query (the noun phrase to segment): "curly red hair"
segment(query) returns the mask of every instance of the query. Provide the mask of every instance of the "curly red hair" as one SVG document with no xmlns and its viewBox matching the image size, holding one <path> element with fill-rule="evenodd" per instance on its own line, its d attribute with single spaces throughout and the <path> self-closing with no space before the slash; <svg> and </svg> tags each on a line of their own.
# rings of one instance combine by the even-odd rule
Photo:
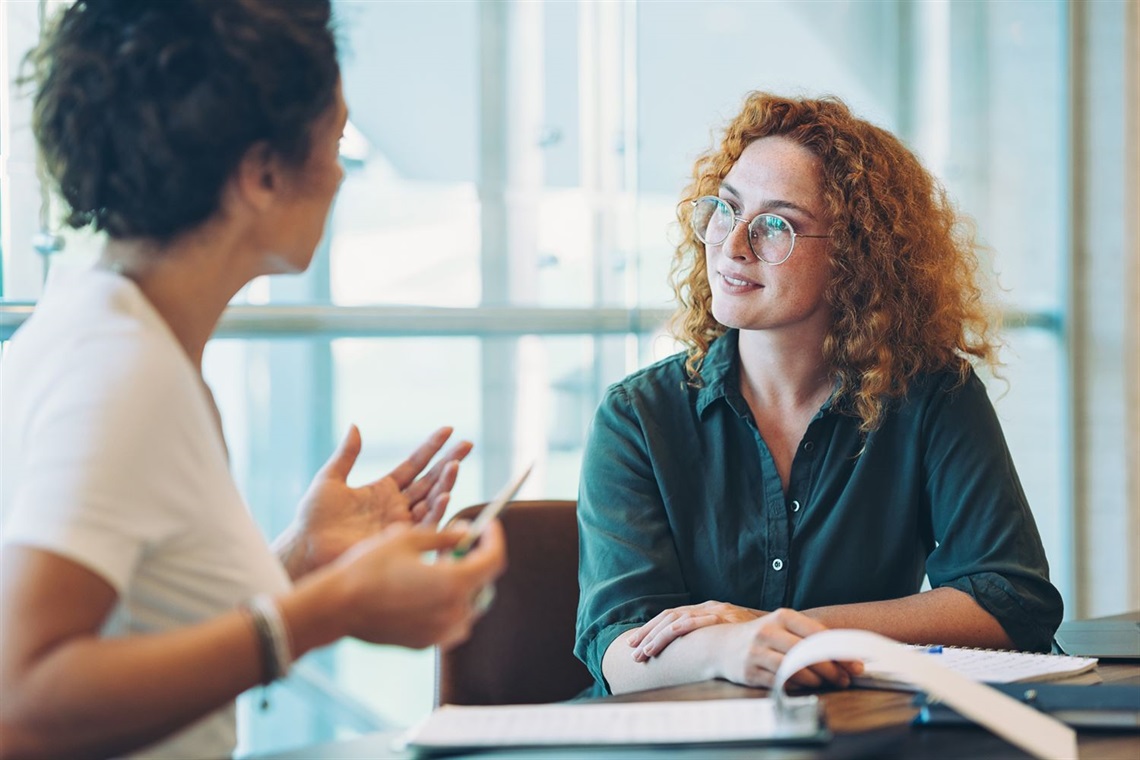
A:
<svg viewBox="0 0 1140 760">
<path fill-rule="evenodd" d="M 831 218 L 831 276 L 824 294 L 835 316 L 822 348 L 837 383 L 837 395 L 859 416 L 864 433 L 879 427 L 888 400 L 903 396 L 918 373 L 950 369 L 965 379 L 974 361 L 994 367 L 998 364 L 997 315 L 984 303 L 977 277 L 978 249 L 972 223 L 957 212 L 942 187 L 898 137 L 857 117 L 838 98 L 790 99 L 759 91 L 748 94 L 741 112 L 729 123 L 719 146 L 699 157 L 677 213 L 684 235 L 675 253 L 671 281 L 679 303 L 672 325 L 674 335 L 687 347 L 686 367 L 694 384 L 700 384 L 700 369 L 711 342 L 727 330 L 712 316 L 704 249 L 689 225 L 692 208 L 688 200 L 718 193 L 721 182 L 749 144 L 765 136 L 782 136 L 808 149 L 821 160 L 824 200 Z"/>
</svg>

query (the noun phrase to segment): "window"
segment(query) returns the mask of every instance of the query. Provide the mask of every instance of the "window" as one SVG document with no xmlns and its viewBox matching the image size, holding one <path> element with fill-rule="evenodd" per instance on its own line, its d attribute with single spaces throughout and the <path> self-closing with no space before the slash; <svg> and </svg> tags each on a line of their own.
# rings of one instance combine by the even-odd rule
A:
<svg viewBox="0 0 1140 760">
<path fill-rule="evenodd" d="M 573 498 L 585 431 L 606 385 L 676 349 L 662 328 L 672 300 L 667 284 L 676 201 L 696 157 L 750 89 L 841 96 L 860 114 L 908 140 L 973 218 L 992 257 L 1007 312 L 1005 381 L 990 386 L 1070 617 L 1135 607 L 1137 590 L 1114 582 L 1129 539 L 1092 565 L 1090 544 L 1073 540 L 1087 521 L 1078 450 L 1104 447 L 1081 389 L 1120 393 L 1123 369 L 1105 365 L 1091 382 L 1074 373 L 1075 335 L 1105 335 L 1119 341 L 1120 313 L 1098 312 L 1096 324 L 1074 332 L 1073 272 L 1111 291 L 1122 278 L 1109 259 L 1127 237 L 1120 220 L 1126 170 L 1115 160 L 1123 138 L 1126 4 L 1114 1 L 1075 7 L 1059 0 L 962 3 L 828 0 L 814 3 L 697 0 L 622 2 L 338 2 L 344 45 L 343 77 L 352 125 L 343 147 L 348 173 L 314 266 L 303 276 L 253 282 L 235 301 L 206 357 L 206 373 L 221 406 L 235 473 L 267 534 L 284 527 L 300 494 L 351 421 L 360 424 L 366 445 L 356 470 L 361 477 L 385 471 L 438 424 L 477 442 L 451 502 L 456 509 L 488 498 L 525 459 L 538 463 L 521 497 Z M 246 751 L 263 751 L 414 720 L 431 706 L 433 655 L 345 642 L 306 658 L 300 676 L 274 688 L 269 712 L 245 704 Z M 0 341 L 8 337 L 40 290 L 41 261 L 31 249 L 41 205 L 27 123 L 27 104 L 9 83 L 19 59 L 39 33 L 36 3 L 0 3 L 0 247 Z M 1092 270 L 1075 228 L 1115 234 Z M 67 247 L 53 262 L 91 258 L 99 240 L 67 232 Z M 1095 480 L 1104 498 L 1123 495 L 1124 469 L 1106 469 Z M 1128 513 L 1122 498 L 1095 525 L 1116 526 Z M 1073 189 L 1091 183 L 1099 190 L 1096 203 Z M 1120 353 L 1122 343 L 1109 343 L 1093 360 Z M 1116 142 L 1095 142 L 1087 129 L 1101 129 Z M 1089 163 L 1084 148 L 1108 144 Z M 1075 109 L 1079 98 L 1095 99 L 1095 108 Z M 1090 578 L 1112 579 L 1093 594 Z"/>
</svg>

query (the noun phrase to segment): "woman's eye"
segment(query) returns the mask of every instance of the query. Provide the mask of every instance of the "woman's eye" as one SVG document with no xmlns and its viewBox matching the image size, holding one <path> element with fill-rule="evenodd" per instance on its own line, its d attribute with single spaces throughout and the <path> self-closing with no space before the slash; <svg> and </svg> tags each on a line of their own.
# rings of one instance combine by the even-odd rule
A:
<svg viewBox="0 0 1140 760">
<path fill-rule="evenodd" d="M 780 217 L 770 216 L 765 216 L 765 222 L 767 229 L 771 232 L 786 232 L 789 227 L 788 223 Z"/>
</svg>

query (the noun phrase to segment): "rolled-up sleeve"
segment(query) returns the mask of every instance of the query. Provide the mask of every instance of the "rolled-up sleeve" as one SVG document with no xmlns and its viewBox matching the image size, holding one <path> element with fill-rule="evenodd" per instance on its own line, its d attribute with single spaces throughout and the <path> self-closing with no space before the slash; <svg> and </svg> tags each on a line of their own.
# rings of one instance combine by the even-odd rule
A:
<svg viewBox="0 0 1140 760">
<path fill-rule="evenodd" d="M 578 515 L 580 543 L 579 579 L 581 592 L 577 617 L 575 655 L 586 664 L 598 683 L 608 690 L 602 671 L 602 660 L 607 649 L 620 634 L 644 623 L 664 609 L 690 603 L 643 425 L 621 384 L 609 389 L 595 416 L 586 446 L 579 489 Z"/>
<path fill-rule="evenodd" d="M 981 381 L 972 374 L 962 386 L 933 394 L 924 421 L 923 464 L 926 476 L 928 505 L 936 546 L 927 559 L 927 573 L 932 587 L 954 588 L 971 596 L 980 606 L 997 619 L 1018 649 L 1048 651 L 1063 613 L 1061 596 L 1049 580 L 1048 565 L 1042 543 L 994 410 Z"/>
</svg>

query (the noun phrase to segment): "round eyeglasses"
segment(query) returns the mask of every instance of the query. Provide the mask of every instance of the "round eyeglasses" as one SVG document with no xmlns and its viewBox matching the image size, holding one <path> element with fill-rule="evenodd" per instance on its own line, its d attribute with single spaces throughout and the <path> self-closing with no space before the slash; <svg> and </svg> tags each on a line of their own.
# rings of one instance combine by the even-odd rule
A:
<svg viewBox="0 0 1140 760">
<path fill-rule="evenodd" d="M 771 265 L 782 264 L 791 256 L 797 237 L 812 238 L 829 238 L 829 235 L 809 235 L 796 233 L 788 220 L 776 214 L 768 213 L 759 214 L 750 221 L 736 215 L 732 208 L 722 199 L 712 196 L 706 196 L 690 201 L 693 208 L 690 223 L 698 239 L 706 245 L 718 245 L 725 242 L 735 229 L 738 222 L 747 224 L 748 240 L 751 251 L 759 261 Z"/>
</svg>

